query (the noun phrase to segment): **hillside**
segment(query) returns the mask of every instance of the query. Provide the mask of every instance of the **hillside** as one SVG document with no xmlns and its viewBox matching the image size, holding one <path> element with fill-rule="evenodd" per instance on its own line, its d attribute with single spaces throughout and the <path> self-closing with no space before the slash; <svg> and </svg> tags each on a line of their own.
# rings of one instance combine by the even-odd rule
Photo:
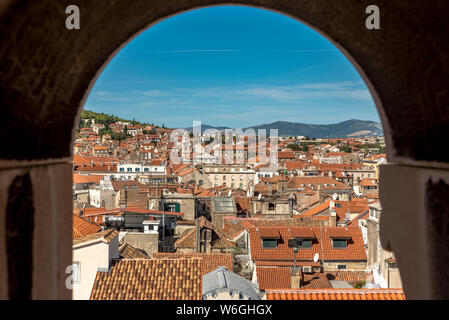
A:
<svg viewBox="0 0 449 320">
<path fill-rule="evenodd" d="M 311 138 L 342 138 L 349 137 L 372 136 L 382 136 L 383 132 L 381 124 L 378 122 L 352 119 L 335 124 L 320 125 L 279 121 L 267 124 L 257 125 L 245 128 L 243 129 L 245 130 L 250 128 L 255 130 L 260 129 L 266 129 L 268 134 L 269 129 L 278 129 L 278 134 L 281 136 L 307 136 Z M 211 128 L 219 130 L 225 129 L 228 127 L 216 127 L 202 124 L 202 131 Z M 191 127 L 185 130 L 192 131 Z"/>
</svg>

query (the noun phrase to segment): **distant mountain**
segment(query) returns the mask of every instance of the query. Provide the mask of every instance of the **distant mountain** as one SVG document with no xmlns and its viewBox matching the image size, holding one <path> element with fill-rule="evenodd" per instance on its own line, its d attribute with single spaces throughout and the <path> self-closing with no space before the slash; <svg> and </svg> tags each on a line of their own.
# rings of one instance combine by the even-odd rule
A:
<svg viewBox="0 0 449 320">
<path fill-rule="evenodd" d="M 379 136 L 383 135 L 382 125 L 378 122 L 352 119 L 335 124 L 321 125 L 298 123 L 279 121 L 268 124 L 264 124 L 256 126 L 248 127 L 256 130 L 259 129 L 266 129 L 268 134 L 268 129 L 278 129 L 278 134 L 282 136 L 307 136 L 311 138 L 340 138 L 366 136 Z"/>
<path fill-rule="evenodd" d="M 269 135 L 269 129 L 278 129 L 278 134 L 281 136 L 307 136 L 311 138 L 342 138 L 349 137 L 372 136 L 382 136 L 383 134 L 381 123 L 373 121 L 368 121 L 352 119 L 335 124 L 319 125 L 281 121 L 244 128 L 243 130 L 250 129 L 267 129 L 267 135 Z M 202 131 L 210 128 L 219 130 L 230 129 L 227 127 L 215 127 L 207 125 L 202 125 Z M 192 127 L 185 129 L 192 132 Z"/>
<path fill-rule="evenodd" d="M 227 129 L 232 129 L 228 127 L 216 127 L 205 124 L 201 124 L 201 132 L 203 133 L 205 130 L 210 129 L 215 129 L 221 131 Z M 193 132 L 193 127 L 189 127 L 184 129 L 190 132 Z"/>
</svg>

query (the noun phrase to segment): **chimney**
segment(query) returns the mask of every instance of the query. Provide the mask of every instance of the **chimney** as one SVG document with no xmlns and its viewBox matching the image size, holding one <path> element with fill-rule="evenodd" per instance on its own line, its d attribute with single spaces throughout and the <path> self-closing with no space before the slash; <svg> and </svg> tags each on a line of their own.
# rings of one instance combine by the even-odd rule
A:
<svg viewBox="0 0 449 320">
<path fill-rule="evenodd" d="M 299 289 L 301 286 L 301 268 L 299 267 L 291 267 L 291 289 Z"/>
<path fill-rule="evenodd" d="M 330 208 L 329 219 L 329 226 L 331 227 L 335 227 L 336 225 L 336 211 L 333 207 L 331 210 Z"/>
</svg>

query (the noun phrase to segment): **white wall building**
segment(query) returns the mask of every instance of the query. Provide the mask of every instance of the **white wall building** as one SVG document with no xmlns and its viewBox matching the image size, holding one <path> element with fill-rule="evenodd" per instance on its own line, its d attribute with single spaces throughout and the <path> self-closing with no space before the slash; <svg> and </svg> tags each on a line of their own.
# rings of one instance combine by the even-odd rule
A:
<svg viewBox="0 0 449 320">
<path fill-rule="evenodd" d="M 132 163 L 122 163 L 117 166 L 117 173 L 113 177 L 124 180 L 135 180 L 138 175 L 143 175 L 147 174 L 156 175 L 160 174 L 161 175 L 165 175 L 167 171 L 165 165 L 148 165 Z"/>
<path fill-rule="evenodd" d="M 108 272 L 112 259 L 119 258 L 118 248 L 119 244 L 118 239 L 118 230 L 110 229 L 98 233 L 73 240 L 73 250 L 72 279 L 73 299 L 78 300 L 88 300 L 90 296 L 97 272 L 98 271 Z"/>
</svg>

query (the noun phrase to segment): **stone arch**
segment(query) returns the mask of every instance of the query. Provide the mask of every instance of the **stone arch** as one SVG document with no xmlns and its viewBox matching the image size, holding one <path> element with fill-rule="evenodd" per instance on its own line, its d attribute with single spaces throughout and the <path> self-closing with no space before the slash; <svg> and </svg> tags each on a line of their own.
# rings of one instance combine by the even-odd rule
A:
<svg viewBox="0 0 449 320">
<path fill-rule="evenodd" d="M 0 179 L 6 187 L 0 187 L 0 225 L 4 226 L 5 209 L 3 204 L 9 187 L 16 176 L 30 173 L 34 203 L 34 224 L 33 247 L 43 246 L 49 250 L 33 254 L 33 298 L 70 298 L 70 291 L 66 290 L 63 283 L 65 268 L 70 262 L 71 240 L 67 220 L 71 221 L 71 164 L 71 144 L 73 128 L 83 101 L 101 69 L 113 55 L 134 36 L 152 24 L 172 15 L 197 8 L 221 4 L 248 5 L 278 12 L 296 19 L 319 31 L 334 43 L 351 61 L 362 75 L 374 98 L 383 124 L 387 142 L 389 165 L 381 169 L 381 199 L 386 216 L 382 218 L 381 233 L 384 246 L 396 250 L 407 298 L 448 297 L 433 275 L 443 271 L 436 267 L 438 261 L 426 258 L 437 250 L 448 250 L 435 243 L 427 245 L 428 233 L 438 229 L 434 228 L 435 220 L 424 217 L 442 214 L 425 200 L 442 195 L 426 187 L 440 184 L 426 183 L 438 179 L 448 184 L 449 153 L 442 153 L 449 145 L 449 113 L 447 109 L 449 96 L 445 83 L 449 73 L 448 58 L 448 23 L 445 14 L 449 5 L 443 0 L 434 1 L 431 7 L 422 2 L 404 3 L 380 0 L 376 3 L 381 11 L 381 30 L 369 30 L 365 28 L 365 8 L 372 3 L 365 0 L 322 0 L 230 0 L 226 1 L 200 0 L 115 1 L 101 0 L 55 1 L 2 0 L 0 4 L 0 103 L 2 114 L 0 121 L 0 134 L 3 143 L 0 149 Z M 69 30 L 65 28 L 65 7 L 77 4 L 81 12 L 81 30 Z M 6 264 L 0 259 L 0 281 L 7 284 Z M 0 229 L 0 256 L 5 257 L 4 229 Z M 412 212 L 407 222 L 402 219 L 408 209 Z M 0 289 L 0 297 L 8 297 L 6 289 Z M 397 232 L 401 221 L 407 231 Z M 49 230 L 43 234 L 35 230 Z M 55 255 L 47 258 L 49 251 Z"/>
</svg>

